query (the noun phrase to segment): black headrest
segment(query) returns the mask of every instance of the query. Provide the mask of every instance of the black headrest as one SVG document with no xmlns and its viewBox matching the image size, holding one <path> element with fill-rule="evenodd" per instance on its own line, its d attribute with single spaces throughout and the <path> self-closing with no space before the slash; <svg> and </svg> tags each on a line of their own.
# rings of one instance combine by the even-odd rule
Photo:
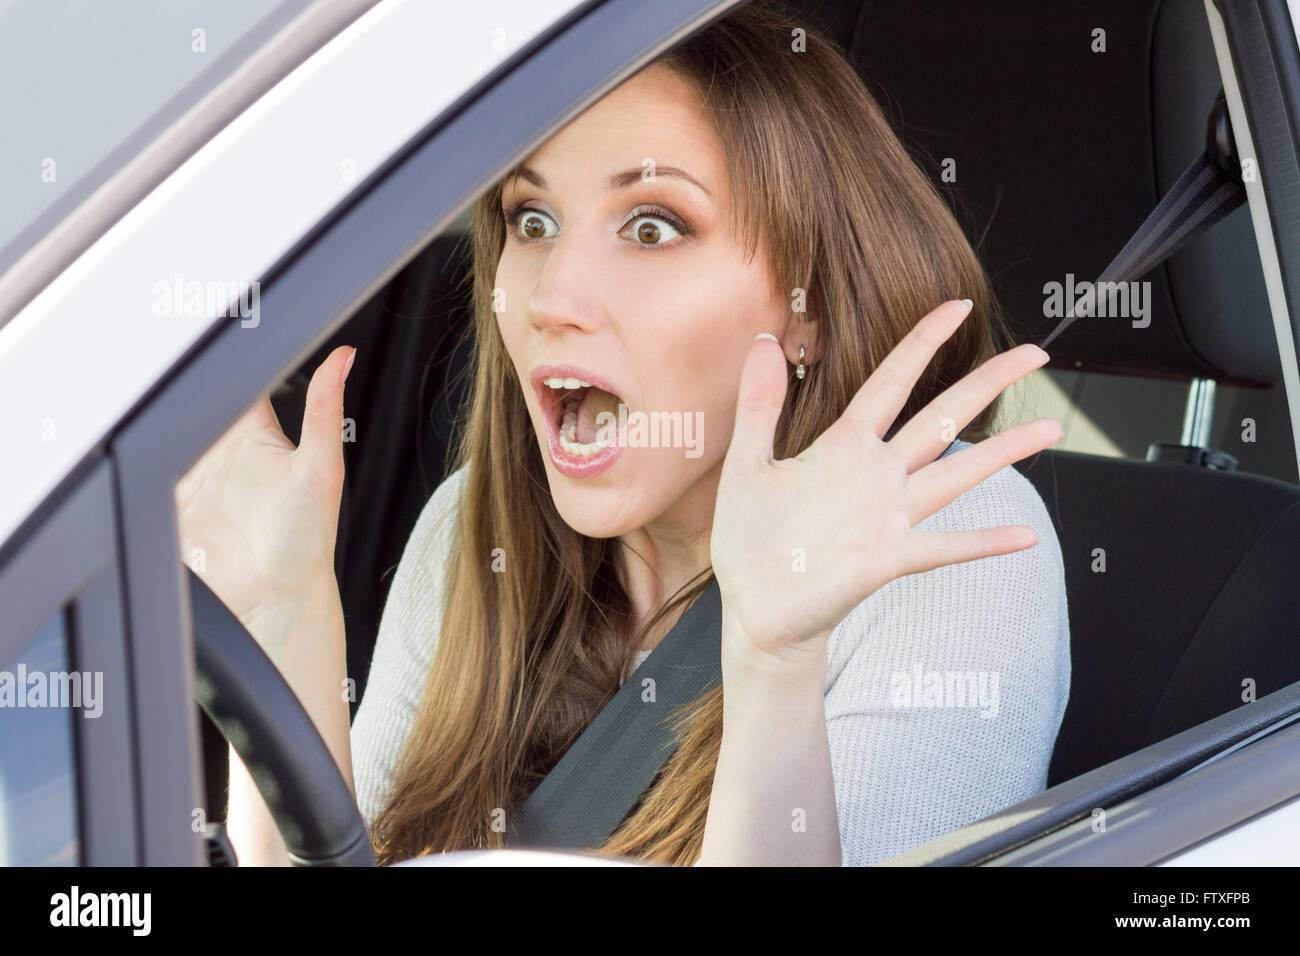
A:
<svg viewBox="0 0 1300 956">
<path fill-rule="evenodd" d="M 947 194 L 988 270 L 1020 341 L 1040 341 L 1059 319 L 1046 315 L 1046 283 L 1089 282 L 1098 276 L 1185 168 L 1204 150 L 1207 118 L 1221 84 L 1202 0 L 857 0 L 851 3 L 809 3 L 822 23 L 839 25 L 847 7 L 861 7 L 851 36 L 837 36 L 917 159 Z M 1080 318 L 1050 346 L 1053 366 L 1176 379 L 1207 377 L 1231 384 L 1270 385 L 1281 381 L 1275 339 L 1249 212 L 1243 206 L 1149 275 L 1148 328 L 1136 328 L 1124 318 Z M 941 182 L 944 159 L 955 160 L 955 183 Z"/>
</svg>

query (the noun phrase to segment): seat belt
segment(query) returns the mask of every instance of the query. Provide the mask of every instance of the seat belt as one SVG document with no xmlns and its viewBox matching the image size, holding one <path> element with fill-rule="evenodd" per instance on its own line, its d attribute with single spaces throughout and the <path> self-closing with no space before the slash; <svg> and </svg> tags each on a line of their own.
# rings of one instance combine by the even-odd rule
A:
<svg viewBox="0 0 1300 956">
<path fill-rule="evenodd" d="M 519 809 L 507 819 L 506 846 L 563 849 L 594 849 L 602 845 L 627 817 L 675 750 L 674 734 L 665 721 L 680 708 L 700 699 L 708 690 L 721 683 L 721 598 L 716 578 L 712 581 L 576 740 Z M 884 437 L 891 438 L 901 425 L 895 424 Z"/>
<path fill-rule="evenodd" d="M 666 635 L 586 728 L 516 813 L 508 818 L 505 842 L 508 846 L 565 849 L 595 849 L 604 843 L 629 814 L 675 749 L 670 717 L 677 709 L 698 699 L 721 681 L 721 604 L 719 586 L 714 578 Z"/>
<path fill-rule="evenodd" d="M 1089 290 L 1075 303 L 1071 303 L 1066 315 L 1038 346 L 1044 349 L 1079 316 L 1095 313 L 1097 288 L 1106 283 L 1116 283 L 1134 280 L 1150 271 L 1241 205 L 1246 197 L 1226 106 L 1226 97 L 1221 89 L 1210 114 L 1207 126 L 1207 150 L 1187 168 Z"/>
<path fill-rule="evenodd" d="M 674 751 L 673 736 L 664 719 L 721 682 L 721 602 L 717 583 L 714 579 L 668 634 L 599 713 L 520 808 L 507 820 L 506 845 L 591 850 L 603 844 L 632 810 Z M 1148 272 L 1240 206 L 1246 198 L 1222 90 L 1209 116 L 1206 151 L 1190 165 L 1101 275 L 1096 283 L 1130 281 Z M 1045 348 L 1076 318 L 1089 312 L 1086 295 L 1080 312 L 1071 309 L 1039 346 Z"/>
</svg>

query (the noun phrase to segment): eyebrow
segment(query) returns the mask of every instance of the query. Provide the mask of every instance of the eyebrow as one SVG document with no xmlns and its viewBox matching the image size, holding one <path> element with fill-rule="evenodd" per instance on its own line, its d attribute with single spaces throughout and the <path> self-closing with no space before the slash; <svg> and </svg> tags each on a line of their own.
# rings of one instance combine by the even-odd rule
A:
<svg viewBox="0 0 1300 956">
<path fill-rule="evenodd" d="M 655 166 L 654 171 L 656 177 L 666 177 L 679 179 L 692 184 L 711 198 L 713 195 L 711 191 L 685 170 L 675 166 Z M 611 175 L 608 185 L 610 189 L 623 189 L 642 180 L 643 168 L 633 168 Z M 525 165 L 520 165 L 507 178 L 522 178 L 539 189 L 550 189 L 545 179 L 537 171 Z"/>
</svg>

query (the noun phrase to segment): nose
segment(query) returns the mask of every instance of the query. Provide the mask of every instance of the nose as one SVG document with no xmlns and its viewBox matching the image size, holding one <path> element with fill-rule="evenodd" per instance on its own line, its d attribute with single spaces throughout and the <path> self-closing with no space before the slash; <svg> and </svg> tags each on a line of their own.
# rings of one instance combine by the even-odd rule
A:
<svg viewBox="0 0 1300 956">
<path fill-rule="evenodd" d="M 572 235 L 564 234 L 554 240 L 546 252 L 537 281 L 527 301 L 527 316 L 530 326 L 539 331 L 563 330 L 592 331 L 599 325 L 600 312 L 593 276 L 593 256 Z"/>
</svg>

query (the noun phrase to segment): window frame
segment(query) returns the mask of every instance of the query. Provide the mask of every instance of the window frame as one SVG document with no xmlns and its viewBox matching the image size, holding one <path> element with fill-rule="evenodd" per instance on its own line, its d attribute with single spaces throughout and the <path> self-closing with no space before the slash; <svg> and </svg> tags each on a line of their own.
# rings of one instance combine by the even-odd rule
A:
<svg viewBox="0 0 1300 956">
<path fill-rule="evenodd" d="M 1300 710 L 1300 694 L 1293 685 L 1281 692 L 1292 712 L 1275 722 L 1281 725 L 1238 750 L 1215 756 L 1157 787 L 1147 789 L 1126 800 L 1105 807 L 1105 830 L 1093 830 L 1093 809 L 1086 816 L 989 861 L 989 865 L 1146 866 L 1156 864 L 1256 816 L 1295 799 L 1300 793 L 1296 768 L 1300 766 L 1300 726 L 1293 718 Z"/>
<path fill-rule="evenodd" d="M 6 609 L 0 632 L 0 668 L 17 657 L 55 613 L 67 613 L 70 670 L 103 673 L 103 710 L 98 718 L 85 718 L 73 711 L 73 746 L 76 782 L 76 815 L 79 865 L 130 865 L 138 861 L 134 758 L 126 638 L 117 550 L 117 529 L 111 464 L 101 457 L 77 474 L 57 500 L 47 503 L 47 516 L 31 533 L 0 553 L 0 606 Z"/>
</svg>

